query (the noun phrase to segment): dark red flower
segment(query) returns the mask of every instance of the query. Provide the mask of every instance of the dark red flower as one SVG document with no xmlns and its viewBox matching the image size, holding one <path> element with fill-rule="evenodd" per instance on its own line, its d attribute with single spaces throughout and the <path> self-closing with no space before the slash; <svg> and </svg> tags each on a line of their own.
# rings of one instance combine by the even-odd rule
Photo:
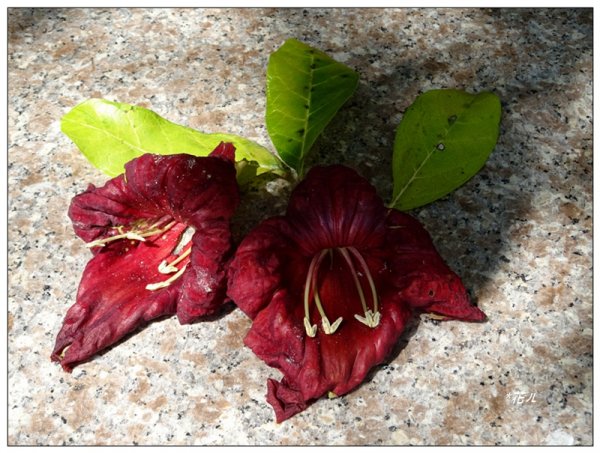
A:
<svg viewBox="0 0 600 453">
<path fill-rule="evenodd" d="M 386 209 L 373 187 L 353 170 L 342 166 L 314 167 L 293 192 L 285 216 L 268 219 L 251 232 L 241 243 L 229 268 L 228 296 L 254 321 L 244 341 L 260 358 L 283 373 L 281 382 L 269 378 L 267 400 L 275 409 L 277 421 L 282 421 L 305 409 L 311 402 L 327 393 L 342 395 L 358 386 L 372 367 L 384 361 L 396 343 L 412 313 L 422 311 L 462 320 L 479 321 L 485 319 L 484 313 L 470 303 L 460 279 L 446 265 L 435 249 L 428 234 L 415 219 L 399 211 Z"/>
<path fill-rule="evenodd" d="M 215 312 L 224 302 L 226 269 L 224 263 L 231 246 L 229 221 L 239 201 L 235 170 L 233 145 L 221 143 L 208 157 L 196 157 L 184 154 L 164 156 L 146 154 L 126 164 L 125 173 L 107 182 L 102 188 L 91 186 L 72 200 L 69 212 L 76 234 L 88 243 L 94 256 L 85 268 L 75 303 L 68 311 L 56 342 L 51 358 L 67 370 L 117 341 L 140 326 L 158 317 L 176 314 L 181 323 L 189 323 Z"/>
</svg>

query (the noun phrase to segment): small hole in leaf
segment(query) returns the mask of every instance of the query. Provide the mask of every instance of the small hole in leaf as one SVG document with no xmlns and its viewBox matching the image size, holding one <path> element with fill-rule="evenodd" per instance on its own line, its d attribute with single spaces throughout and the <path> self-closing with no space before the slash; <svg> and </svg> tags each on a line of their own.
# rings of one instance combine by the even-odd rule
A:
<svg viewBox="0 0 600 453">
<path fill-rule="evenodd" d="M 432 290 L 430 290 L 428 294 L 429 297 L 433 297 L 435 296 L 435 292 Z"/>
<path fill-rule="evenodd" d="M 297 130 L 297 133 L 302 136 L 304 134 L 305 130 L 305 129 L 302 128 L 302 129 Z"/>
<path fill-rule="evenodd" d="M 444 151 L 445 149 L 445 147 L 444 143 L 439 143 L 436 145 L 436 149 L 440 151 Z"/>
<path fill-rule="evenodd" d="M 454 124 L 455 120 L 456 122 L 457 116 L 458 115 L 453 115 L 449 117 L 448 118 L 448 124 L 450 125 Z"/>
</svg>

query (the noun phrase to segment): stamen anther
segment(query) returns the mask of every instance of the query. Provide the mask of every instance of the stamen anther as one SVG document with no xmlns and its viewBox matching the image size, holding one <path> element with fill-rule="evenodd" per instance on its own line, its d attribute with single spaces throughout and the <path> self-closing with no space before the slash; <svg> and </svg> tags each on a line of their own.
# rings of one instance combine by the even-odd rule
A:
<svg viewBox="0 0 600 453">
<path fill-rule="evenodd" d="M 343 319 L 344 318 L 340 317 L 332 324 L 331 325 L 327 317 L 323 317 L 322 320 L 322 326 L 325 333 L 329 335 L 335 333 L 341 323 Z"/>
<path fill-rule="evenodd" d="M 173 282 L 181 276 L 184 272 L 187 266 L 186 264 L 186 266 L 182 267 L 179 271 L 168 279 L 164 281 L 150 284 L 146 285 L 146 289 L 152 291 L 163 288 L 167 287 Z"/>
<path fill-rule="evenodd" d="M 145 242 L 145 238 L 136 232 L 131 231 L 126 233 L 125 234 L 125 238 L 128 239 L 133 240 L 137 240 L 143 242 Z"/>
<path fill-rule="evenodd" d="M 66 346 L 65 347 L 62 351 L 59 356 L 60 359 L 63 359 L 65 356 L 67 351 L 71 346 L 71 344 L 70 344 Z"/>
<path fill-rule="evenodd" d="M 158 271 L 163 274 L 168 274 L 179 271 L 177 270 L 179 269 L 175 266 L 179 263 L 184 259 L 191 254 L 191 245 L 187 250 L 170 263 L 164 260 L 159 264 Z"/>
<path fill-rule="evenodd" d="M 158 267 L 158 271 L 163 274 L 168 274 L 179 271 L 177 270 L 179 269 L 165 260 L 161 261 L 161 262 Z"/>
<path fill-rule="evenodd" d="M 317 328 L 316 324 L 312 325 L 311 325 L 309 320 L 306 316 L 304 319 L 304 325 L 306 332 L 309 337 L 315 337 L 316 335 Z"/>
<path fill-rule="evenodd" d="M 355 319 L 356 319 L 360 322 L 371 328 L 374 328 L 378 326 L 380 321 L 380 313 L 378 312 L 374 313 L 370 310 L 367 310 L 364 317 L 357 314 L 354 315 Z"/>
</svg>

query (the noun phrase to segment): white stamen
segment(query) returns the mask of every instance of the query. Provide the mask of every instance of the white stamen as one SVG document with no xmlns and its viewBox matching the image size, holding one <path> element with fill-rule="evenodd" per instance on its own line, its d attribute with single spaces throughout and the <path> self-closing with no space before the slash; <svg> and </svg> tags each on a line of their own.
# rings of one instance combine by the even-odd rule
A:
<svg viewBox="0 0 600 453">
<path fill-rule="evenodd" d="M 152 230 L 150 229 L 159 223 L 155 224 L 145 231 L 141 230 L 133 230 L 123 233 L 123 225 L 121 225 L 114 227 L 120 234 L 96 240 L 86 244 L 86 247 L 90 248 L 95 247 L 103 247 L 107 243 L 122 239 L 136 240 L 138 241 L 145 242 L 145 238 L 151 236 L 164 233 L 176 224 L 176 221 L 173 221 L 164 227 L 158 230 Z"/>
<path fill-rule="evenodd" d="M 163 288 L 167 287 L 174 281 L 182 275 L 185 270 L 187 266 L 187 265 L 183 267 L 182 267 L 179 271 L 168 279 L 164 281 L 150 284 L 146 285 L 146 289 L 152 291 Z"/>
<path fill-rule="evenodd" d="M 356 319 L 360 322 L 371 328 L 374 328 L 378 326 L 380 321 L 380 313 L 378 312 L 374 313 L 370 310 L 367 310 L 364 317 L 357 314 L 354 315 L 355 319 Z"/>
<path fill-rule="evenodd" d="M 175 255 L 179 254 L 188 244 L 191 240 L 194 234 L 195 234 L 195 229 L 191 226 L 186 228 L 186 229 L 182 234 L 178 243 L 172 253 Z"/>
<path fill-rule="evenodd" d="M 335 332 L 341 323 L 343 319 L 344 318 L 340 317 L 332 324 L 331 325 L 329 321 L 326 317 L 322 317 L 322 326 L 325 333 L 326 334 L 331 334 L 335 333 Z"/>
<path fill-rule="evenodd" d="M 364 293 L 358 278 L 358 274 L 355 269 L 354 265 L 350 256 L 346 248 L 338 248 L 339 252 L 341 253 L 347 264 L 349 268 L 355 284 L 356 289 L 357 289 L 363 310 L 366 313 L 368 310 Z"/>
<path fill-rule="evenodd" d="M 311 325 L 309 319 L 305 317 L 304 320 L 304 325 L 306 332 L 309 337 L 315 337 L 316 335 L 317 327 L 315 323 L 315 325 Z"/>
<path fill-rule="evenodd" d="M 159 265 L 158 267 L 158 271 L 163 274 L 168 274 L 173 273 L 178 271 L 178 268 L 175 266 L 166 262 L 166 260 L 163 260 Z"/>
<path fill-rule="evenodd" d="M 143 242 L 145 242 L 145 238 L 139 234 L 131 231 L 125 234 L 125 238 L 128 239 L 133 240 L 137 240 Z"/>
<path fill-rule="evenodd" d="M 167 274 L 179 271 L 175 264 L 179 263 L 184 259 L 191 254 L 191 247 L 190 247 L 176 259 L 169 263 L 164 260 L 159 264 L 158 270 L 160 273 Z"/>
<path fill-rule="evenodd" d="M 378 298 L 376 289 L 375 284 L 367 264 L 360 252 L 353 247 L 348 247 L 348 250 L 356 257 L 364 271 L 371 289 L 373 301 L 373 312 L 378 313 Z"/>
</svg>

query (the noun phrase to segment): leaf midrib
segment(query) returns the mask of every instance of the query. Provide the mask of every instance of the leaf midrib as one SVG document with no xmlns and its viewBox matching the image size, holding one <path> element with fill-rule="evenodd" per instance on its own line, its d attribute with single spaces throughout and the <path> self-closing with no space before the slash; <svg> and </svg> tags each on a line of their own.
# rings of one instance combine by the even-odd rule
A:
<svg viewBox="0 0 600 453">
<path fill-rule="evenodd" d="M 403 187 L 398 194 L 388 206 L 388 207 L 392 208 L 396 205 L 403 194 L 414 181 L 421 170 L 433 155 L 436 150 L 436 146 L 434 145 L 418 168 L 414 170 L 413 174 L 407 183 Z M 456 116 L 456 120 L 452 124 L 448 126 L 443 135 L 439 140 L 444 142 L 447 137 L 452 129 L 456 124 L 461 117 L 464 111 L 468 110 L 474 102 L 473 100 Z"/>
<path fill-rule="evenodd" d="M 298 174 L 301 175 L 303 174 L 304 159 L 306 151 L 306 141 L 308 133 L 308 125 L 312 100 L 312 92 L 315 68 L 313 68 L 315 58 L 313 53 L 310 54 L 309 73 L 309 77 L 307 102 L 308 108 L 304 109 L 304 123 L 303 134 L 301 144 L 300 162 L 299 165 Z"/>
<path fill-rule="evenodd" d="M 92 129 L 100 132 L 101 133 L 110 137 L 116 141 L 132 148 L 141 152 L 142 154 L 148 151 L 138 146 L 133 145 L 130 141 L 124 139 L 112 133 L 105 129 L 100 128 L 89 124 L 71 120 L 67 118 L 63 118 L 62 123 L 70 123 L 75 125 L 81 127 Z"/>
</svg>

